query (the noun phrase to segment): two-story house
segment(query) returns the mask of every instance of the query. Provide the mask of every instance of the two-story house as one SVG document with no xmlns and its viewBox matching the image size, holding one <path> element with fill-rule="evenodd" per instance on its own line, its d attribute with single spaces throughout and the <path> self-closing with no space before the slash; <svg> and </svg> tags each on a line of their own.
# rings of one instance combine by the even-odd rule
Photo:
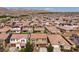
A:
<svg viewBox="0 0 79 59">
<path fill-rule="evenodd" d="M 26 45 L 27 41 L 29 37 L 27 34 L 12 34 L 11 38 L 10 39 L 10 46 L 13 47 L 20 48 L 24 48 Z"/>
<path fill-rule="evenodd" d="M 37 47 L 46 47 L 47 43 L 47 35 L 46 34 L 42 34 L 34 33 L 36 34 L 31 34 L 30 41 L 31 42 Z"/>
</svg>

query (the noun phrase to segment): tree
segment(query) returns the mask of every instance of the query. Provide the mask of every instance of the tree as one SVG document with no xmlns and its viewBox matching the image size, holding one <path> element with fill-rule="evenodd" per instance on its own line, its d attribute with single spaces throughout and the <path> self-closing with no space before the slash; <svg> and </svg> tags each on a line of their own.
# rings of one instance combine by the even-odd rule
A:
<svg viewBox="0 0 79 59">
<path fill-rule="evenodd" d="M 33 50 L 33 46 L 34 45 L 30 44 L 30 42 L 27 42 L 25 51 L 28 52 L 32 52 Z"/>
<path fill-rule="evenodd" d="M 3 52 L 4 50 L 3 46 L 1 44 L 0 46 L 0 52 Z"/>
<path fill-rule="evenodd" d="M 79 46 L 78 45 L 74 45 L 71 47 L 72 51 L 78 51 Z"/>
<path fill-rule="evenodd" d="M 51 46 L 50 44 L 47 48 L 48 53 L 49 52 L 52 52 L 53 50 L 52 44 Z"/>
<path fill-rule="evenodd" d="M 21 52 L 32 52 L 33 50 L 33 44 L 30 44 L 30 42 L 27 42 L 26 47 L 22 49 L 21 48 Z"/>
</svg>

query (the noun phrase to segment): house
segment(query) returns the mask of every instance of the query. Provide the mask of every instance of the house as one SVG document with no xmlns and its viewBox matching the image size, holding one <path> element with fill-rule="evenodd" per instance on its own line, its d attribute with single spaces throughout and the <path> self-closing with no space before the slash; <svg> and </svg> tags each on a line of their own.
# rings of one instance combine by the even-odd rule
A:
<svg viewBox="0 0 79 59">
<path fill-rule="evenodd" d="M 12 33 L 21 33 L 21 27 L 15 26 L 17 27 L 12 27 L 11 30 Z"/>
<path fill-rule="evenodd" d="M 47 35 L 46 34 L 42 34 L 34 33 L 36 34 L 31 34 L 30 37 L 30 41 L 35 44 L 36 47 L 46 47 L 47 43 Z"/>
<path fill-rule="evenodd" d="M 47 33 L 56 34 L 61 34 L 60 30 L 54 26 L 48 26 L 50 27 L 46 26 L 45 28 Z"/>
<path fill-rule="evenodd" d="M 0 28 L 0 34 L 4 34 L 2 33 L 6 34 L 4 33 L 9 33 L 11 28 L 7 26 L 6 26 L 2 28 Z"/>
<path fill-rule="evenodd" d="M 9 42 L 8 43 L 9 35 L 10 34 L 0 34 L 0 47 L 4 47 L 5 48 Z"/>
<path fill-rule="evenodd" d="M 34 29 L 34 33 L 44 33 L 45 29 L 44 27 L 35 27 Z"/>
<path fill-rule="evenodd" d="M 24 48 L 26 44 L 28 39 L 29 39 L 29 35 L 25 34 L 12 34 L 11 38 L 10 39 L 10 46 L 13 47 L 20 48 Z"/>
<path fill-rule="evenodd" d="M 76 34 L 72 34 L 72 37 L 71 35 L 69 39 L 73 41 L 78 47 L 79 45 L 79 36 Z"/>
<path fill-rule="evenodd" d="M 20 33 L 33 33 L 33 28 L 29 26 L 25 26 L 23 27 L 22 28 L 22 32 Z"/>
<path fill-rule="evenodd" d="M 79 26 L 78 25 L 74 26 L 76 25 L 66 25 L 62 26 L 57 26 L 57 28 L 58 28 L 64 32 L 73 32 L 71 31 L 77 32 L 75 31 L 79 30 L 79 28 L 78 30 Z"/>
<path fill-rule="evenodd" d="M 69 49 L 70 50 L 71 49 L 71 45 L 60 35 L 59 34 L 57 35 L 51 34 L 53 35 L 48 35 L 49 43 L 55 48 L 56 47 L 60 48 L 61 45 L 62 47 L 63 45 L 64 49 Z"/>
</svg>

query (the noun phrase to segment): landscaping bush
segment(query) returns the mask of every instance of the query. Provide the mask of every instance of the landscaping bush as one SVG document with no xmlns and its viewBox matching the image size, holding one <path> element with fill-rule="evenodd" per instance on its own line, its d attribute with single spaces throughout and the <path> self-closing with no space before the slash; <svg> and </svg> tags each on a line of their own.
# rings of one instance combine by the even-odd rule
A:
<svg viewBox="0 0 79 59">
<path fill-rule="evenodd" d="M 53 50 L 52 44 L 51 46 L 50 44 L 47 48 L 48 53 L 49 52 L 52 52 Z"/>
<path fill-rule="evenodd" d="M 26 47 L 21 49 L 20 52 L 32 52 L 34 47 L 33 47 L 32 43 L 31 45 L 29 41 L 26 45 Z"/>
</svg>

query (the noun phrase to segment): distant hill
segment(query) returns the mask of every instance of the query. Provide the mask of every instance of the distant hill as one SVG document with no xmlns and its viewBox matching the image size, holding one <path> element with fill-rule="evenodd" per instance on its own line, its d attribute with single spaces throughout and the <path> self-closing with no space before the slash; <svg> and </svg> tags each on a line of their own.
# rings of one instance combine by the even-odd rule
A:
<svg viewBox="0 0 79 59">
<path fill-rule="evenodd" d="M 16 15 L 14 16 L 24 14 L 31 14 L 29 13 L 34 14 L 62 14 L 63 15 L 64 14 L 68 16 L 69 15 L 79 15 L 79 12 L 52 12 L 44 10 L 40 10 L 28 9 L 23 8 L 23 10 L 21 6 L 21 8 L 16 7 L 18 8 L 14 8 L 10 7 L 12 8 L 8 7 L 10 8 L 6 7 L 0 7 L 0 15 L 7 15 L 5 14 L 12 15 Z"/>
<path fill-rule="evenodd" d="M 3 7 L 0 7 L 0 15 L 3 15 L 7 13 L 8 11 L 8 9 Z"/>
<path fill-rule="evenodd" d="M 9 9 L 2 7 L 0 7 L 0 11 L 7 11 Z"/>
<path fill-rule="evenodd" d="M 34 13 L 47 12 L 49 11 L 39 10 L 34 10 L 22 9 L 10 9 L 2 7 L 0 7 L 0 15 L 10 14 L 11 15 L 18 15 L 23 14 Z"/>
</svg>

